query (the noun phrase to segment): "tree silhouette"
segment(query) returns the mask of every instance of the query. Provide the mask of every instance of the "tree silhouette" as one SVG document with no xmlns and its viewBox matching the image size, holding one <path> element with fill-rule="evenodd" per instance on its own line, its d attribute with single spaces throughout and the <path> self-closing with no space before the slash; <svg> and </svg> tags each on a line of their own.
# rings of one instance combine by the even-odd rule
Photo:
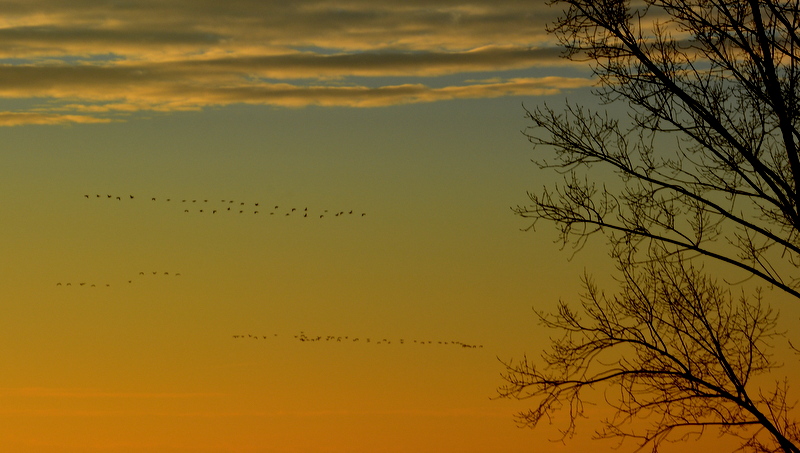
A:
<svg viewBox="0 0 800 453">
<path fill-rule="evenodd" d="M 615 384 L 623 390 L 619 401 L 610 401 L 622 418 L 609 421 L 601 435 L 635 436 L 654 447 L 678 430 L 716 426 L 745 437 L 745 446 L 756 451 L 797 451 L 798 436 L 786 402 L 786 385 L 765 395 L 748 387 L 751 376 L 773 370 L 766 340 L 774 334 L 775 317 L 758 298 L 735 300 L 691 263 L 709 259 L 722 262 L 800 299 L 800 157 L 798 153 L 800 101 L 800 0 L 644 0 L 633 3 L 622 0 L 554 0 L 565 12 L 548 30 L 558 37 L 568 59 L 588 62 L 599 82 L 594 92 L 602 103 L 625 106 L 627 118 L 573 104 L 559 111 L 547 106 L 526 111 L 533 124 L 525 133 L 535 148 L 551 154 L 536 160 L 540 167 L 564 174 L 563 182 L 529 195 L 530 203 L 514 209 L 522 217 L 556 223 L 562 243 L 579 249 L 596 233 L 606 237 L 621 272 L 622 292 L 616 298 L 605 299 L 588 280 L 582 313 L 591 320 L 585 323 L 563 303 L 556 317 L 542 316 L 546 325 L 568 332 L 545 356 L 546 373 L 525 360 L 506 363 L 508 385 L 499 390 L 503 397 L 541 396 L 539 407 L 521 416 L 524 424 L 533 425 L 562 403 L 574 417 L 581 412 L 580 389 L 599 383 Z M 648 414 L 659 421 L 646 431 L 625 430 L 623 419 Z M 603 368 L 597 357 L 621 348 L 627 352 Z"/>
<path fill-rule="evenodd" d="M 573 435 L 576 420 L 583 416 L 585 391 L 604 386 L 616 391 L 606 393 L 604 401 L 614 409 L 614 416 L 603 421 L 598 438 L 633 438 L 656 451 L 662 442 L 698 437 L 711 428 L 740 437 L 746 449 L 759 452 L 800 452 L 800 426 L 790 418 L 790 408 L 786 400 L 787 382 L 781 382 L 768 391 L 758 385 L 757 378 L 774 370 L 777 366 L 769 353 L 779 332 L 775 329 L 777 315 L 762 300 L 760 292 L 751 298 L 734 299 L 730 292 L 684 261 L 672 259 L 654 259 L 647 263 L 621 264 L 622 288 L 615 297 L 606 297 L 588 277 L 584 278 L 585 293 L 579 311 L 562 302 L 555 315 L 539 314 L 543 325 L 566 332 L 543 356 L 543 368 L 524 359 L 506 363 L 505 385 L 498 390 L 501 397 L 538 400 L 537 408 L 518 414 L 520 425 L 533 427 L 559 409 L 566 409 L 570 417 L 563 436 Z"/>
<path fill-rule="evenodd" d="M 599 83 L 596 93 L 604 103 L 623 103 L 630 113 L 628 122 L 575 105 L 560 113 L 546 106 L 527 113 L 534 125 L 526 132 L 532 143 L 556 150 L 554 160 L 538 159 L 540 166 L 567 172 L 564 183 L 530 196 L 531 203 L 515 209 L 520 216 L 551 220 L 560 225 L 562 241 L 579 246 L 595 232 L 603 232 L 619 247 L 645 240 L 660 241 L 676 251 L 689 251 L 729 263 L 799 298 L 797 268 L 800 258 L 800 167 L 798 117 L 800 110 L 800 34 L 800 1 L 647 0 L 644 8 L 633 8 L 622 0 L 565 0 L 553 2 L 569 8 L 552 28 L 572 60 L 589 60 Z M 625 187 L 615 190 L 597 183 L 604 171 L 617 175 Z"/>
</svg>

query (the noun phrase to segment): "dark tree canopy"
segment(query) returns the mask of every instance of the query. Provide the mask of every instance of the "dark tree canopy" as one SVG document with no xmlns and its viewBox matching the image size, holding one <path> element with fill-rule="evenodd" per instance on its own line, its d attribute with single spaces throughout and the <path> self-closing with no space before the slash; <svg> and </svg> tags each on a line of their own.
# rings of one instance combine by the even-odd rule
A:
<svg viewBox="0 0 800 453">
<path fill-rule="evenodd" d="M 571 421 L 565 432 L 569 435 L 582 411 L 584 389 L 605 384 L 619 390 L 619 398 L 606 400 L 617 412 L 598 434 L 602 437 L 635 438 L 656 450 L 663 441 L 713 428 L 741 437 L 746 451 L 771 452 L 800 452 L 800 433 L 793 419 L 787 383 L 761 388 L 754 376 L 772 376 L 777 365 L 769 354 L 778 339 L 777 318 L 758 293 L 753 297 L 733 297 L 725 275 L 711 278 L 703 270 L 704 263 L 715 260 L 793 296 L 800 303 L 800 106 L 800 0 L 554 0 L 565 11 L 550 29 L 564 47 L 566 58 L 589 63 L 598 81 L 595 93 L 603 103 L 623 106 L 629 116 L 617 117 L 574 104 L 558 111 L 547 106 L 527 111 L 533 126 L 524 131 L 539 153 L 535 160 L 542 168 L 564 174 L 563 182 L 529 194 L 530 203 L 514 209 L 522 217 L 556 223 L 562 243 L 580 248 L 594 234 L 606 237 L 620 274 L 621 292 L 608 298 L 586 278 L 586 293 L 578 311 L 562 303 L 556 315 L 539 314 L 544 325 L 564 331 L 565 337 L 553 342 L 540 367 L 526 359 L 507 362 L 501 397 L 537 399 L 537 407 L 519 416 L 522 424 L 533 426 L 559 408 L 566 409 Z M 646 427 L 629 422 L 646 417 Z"/>
</svg>

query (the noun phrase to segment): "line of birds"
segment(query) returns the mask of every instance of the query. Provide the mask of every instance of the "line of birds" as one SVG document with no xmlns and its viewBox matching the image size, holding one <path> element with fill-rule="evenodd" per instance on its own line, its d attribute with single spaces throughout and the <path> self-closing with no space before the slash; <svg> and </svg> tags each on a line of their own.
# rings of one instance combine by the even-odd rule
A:
<svg viewBox="0 0 800 453">
<path fill-rule="evenodd" d="M 295 207 L 289 208 L 283 211 L 277 211 L 281 208 L 278 204 L 271 208 L 260 202 L 253 202 L 247 203 L 239 201 L 222 199 L 220 202 L 224 206 L 213 208 L 206 208 L 194 210 L 184 209 L 184 213 L 194 212 L 215 214 L 220 213 L 237 213 L 241 214 L 248 213 L 259 214 L 263 210 L 265 214 L 273 215 L 280 214 L 286 216 L 303 214 L 303 217 L 314 217 L 323 218 L 327 215 L 336 217 L 348 215 L 352 215 L 356 212 L 351 209 L 331 212 L 327 209 L 315 214 L 310 214 L 307 206 L 301 210 Z M 95 194 L 93 198 L 90 194 L 84 194 L 85 199 L 96 199 L 115 200 L 119 201 L 137 199 L 134 195 L 117 196 L 108 194 L 105 195 Z M 206 204 L 210 203 L 214 204 L 215 200 L 205 199 L 184 199 L 160 198 L 166 202 L 185 203 L 199 203 Z M 158 197 L 149 197 L 152 202 L 160 201 Z M 366 216 L 366 212 L 361 212 L 360 217 Z M 266 211 L 272 209 L 269 213 Z"/>
<path fill-rule="evenodd" d="M 373 339 L 369 337 L 362 338 L 358 337 L 329 335 L 323 336 L 306 335 L 303 331 L 298 334 L 293 336 L 294 339 L 301 342 L 347 342 L 354 343 L 359 342 L 379 345 L 398 344 L 402 345 L 407 344 L 430 345 L 449 345 L 469 349 L 474 349 L 483 348 L 483 344 L 470 344 L 455 340 L 444 341 L 440 340 L 409 340 L 401 339 L 393 341 L 387 338 L 377 339 Z M 279 337 L 277 333 L 270 335 L 256 335 L 250 334 L 232 335 L 233 339 L 248 340 L 258 340 L 260 337 L 263 341 L 269 338 Z"/>
<path fill-rule="evenodd" d="M 100 284 L 87 282 L 76 282 L 73 286 L 73 282 L 57 282 L 54 286 L 60 286 L 64 287 L 68 286 L 89 287 L 110 287 L 112 283 L 104 283 Z M 141 276 L 146 276 L 150 275 L 155 276 L 179 276 L 183 275 L 179 272 L 159 271 L 152 271 L 148 272 L 140 271 L 138 275 Z M 128 284 L 132 284 L 134 282 L 133 278 L 126 281 Z"/>
</svg>

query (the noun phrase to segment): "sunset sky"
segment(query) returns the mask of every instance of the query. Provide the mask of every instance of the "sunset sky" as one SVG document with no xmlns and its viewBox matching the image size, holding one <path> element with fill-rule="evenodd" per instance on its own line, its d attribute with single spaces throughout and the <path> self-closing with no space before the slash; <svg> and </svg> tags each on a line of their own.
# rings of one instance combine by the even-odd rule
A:
<svg viewBox="0 0 800 453">
<path fill-rule="evenodd" d="M 535 431 L 516 428 L 512 416 L 530 403 L 494 399 L 504 360 L 539 354 L 553 333 L 539 329 L 531 307 L 545 310 L 580 294 L 579 275 L 609 271 L 601 239 L 574 256 L 554 242 L 555 234 L 547 224 L 523 233 L 530 224 L 509 209 L 556 178 L 532 165 L 523 106 L 593 103 L 589 67 L 565 61 L 545 26 L 560 12 L 537 2 L 510 0 L 470 3 L 441 0 L 274 1 L 270 0 L 1 0 L 0 5 L 0 367 L 0 451 L 24 453 L 134 452 L 459 453 L 584 451 L 585 443 L 549 443 L 559 435 L 554 426 Z M 580 434 L 591 435 L 591 422 Z"/>
</svg>

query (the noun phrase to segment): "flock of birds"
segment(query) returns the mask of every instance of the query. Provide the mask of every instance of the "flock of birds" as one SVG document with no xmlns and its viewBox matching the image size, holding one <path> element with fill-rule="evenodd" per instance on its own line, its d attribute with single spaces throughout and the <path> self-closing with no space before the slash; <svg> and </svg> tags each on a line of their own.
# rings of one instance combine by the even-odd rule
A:
<svg viewBox="0 0 800 453">
<path fill-rule="evenodd" d="M 299 334 L 293 336 L 294 339 L 301 342 L 331 342 L 342 343 L 342 342 L 371 344 L 380 345 L 387 345 L 391 344 L 402 345 L 407 344 L 453 346 L 465 349 L 476 349 L 483 348 L 483 344 L 470 344 L 455 340 L 449 340 L 445 341 L 439 340 L 420 340 L 416 339 L 410 340 L 400 339 L 392 341 L 392 340 L 385 338 L 380 339 L 367 337 L 362 338 L 360 337 L 347 336 L 327 335 L 323 336 L 319 335 L 308 335 L 301 331 Z M 250 334 L 232 335 L 233 339 L 242 340 L 265 340 L 279 336 L 275 333 L 271 335 L 256 335 Z"/>
<path fill-rule="evenodd" d="M 232 213 L 256 215 L 261 213 L 272 216 L 276 215 L 285 217 L 292 216 L 307 218 L 317 218 L 322 219 L 326 217 L 354 216 L 361 217 L 367 216 L 365 212 L 357 212 L 352 209 L 332 211 L 328 209 L 311 213 L 307 207 L 301 208 L 294 207 L 281 209 L 279 205 L 266 205 L 260 202 L 246 202 L 222 199 L 218 202 L 210 199 L 181 199 L 150 197 L 150 202 L 167 202 L 184 205 L 184 213 L 217 214 L 227 214 Z M 107 194 L 103 195 L 99 194 L 84 194 L 84 198 L 121 201 L 126 200 L 128 201 L 138 199 L 133 195 L 120 196 Z"/>
<path fill-rule="evenodd" d="M 54 286 L 61 287 L 73 287 L 71 286 L 88 288 L 101 287 L 111 287 L 112 283 L 101 283 L 101 284 L 89 282 L 77 282 L 73 284 L 72 282 L 57 282 Z M 139 271 L 139 277 L 148 276 L 162 276 L 166 277 L 173 276 L 178 277 L 182 275 L 180 272 L 158 271 L 148 271 L 150 272 Z M 127 280 L 127 284 L 134 284 L 134 279 L 132 278 Z"/>
<path fill-rule="evenodd" d="M 362 217 L 366 216 L 366 212 L 357 212 L 351 209 L 331 211 L 327 209 L 311 213 L 307 207 L 301 208 L 294 207 L 281 209 L 279 205 L 266 205 L 260 202 L 252 202 L 248 203 L 239 201 L 222 199 L 218 201 L 207 199 L 181 199 L 149 197 L 150 202 L 166 202 L 182 205 L 184 213 L 219 214 L 237 214 L 264 215 L 288 217 L 318 218 L 348 216 Z M 483 348 L 483 344 L 470 344 L 455 340 L 445 340 L 395 339 L 362 337 L 331 335 L 307 335 L 305 331 L 293 336 L 294 340 L 306 343 L 328 342 L 337 343 L 355 343 L 381 345 L 403 345 L 407 344 L 449 346 L 465 349 L 478 349 Z M 85 194 L 84 198 L 98 200 L 127 201 L 140 199 L 133 195 L 120 196 L 105 194 Z M 265 340 L 278 337 L 277 333 L 269 335 L 258 335 L 248 334 L 232 335 L 233 339 L 240 340 Z M 59 282 L 55 285 L 61 287 L 73 286 L 90 288 L 97 287 L 111 287 L 110 283 L 97 284 L 88 282 L 66 283 Z M 177 277 L 182 273 L 165 271 L 140 271 L 139 277 L 150 276 Z M 134 278 L 127 280 L 127 284 L 134 284 Z"/>
</svg>

